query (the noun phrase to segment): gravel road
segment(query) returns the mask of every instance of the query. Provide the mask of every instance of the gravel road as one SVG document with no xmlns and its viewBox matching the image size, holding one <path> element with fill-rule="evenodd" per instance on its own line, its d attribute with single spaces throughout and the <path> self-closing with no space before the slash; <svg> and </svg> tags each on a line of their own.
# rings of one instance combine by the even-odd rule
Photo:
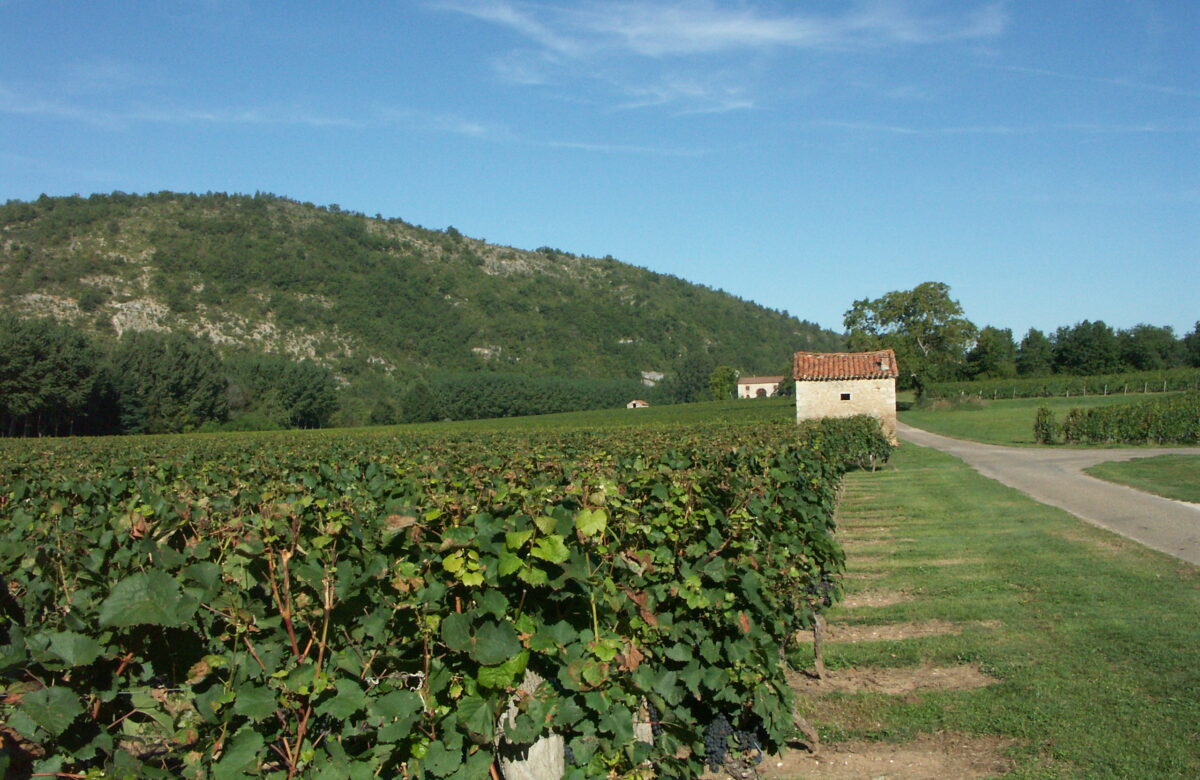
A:
<svg viewBox="0 0 1200 780">
<path fill-rule="evenodd" d="M 898 429 L 900 439 L 918 445 L 934 448 L 958 457 L 984 475 L 1023 492 L 1040 502 L 1063 509 L 1084 520 L 1195 565 L 1200 565 L 1200 505 L 1168 499 L 1094 478 L 1083 473 L 1082 469 L 1102 462 L 1123 461 L 1165 454 L 1200 454 L 1200 448 L 1074 449 L 1008 447 L 978 443 L 938 435 L 900 423 Z"/>
</svg>

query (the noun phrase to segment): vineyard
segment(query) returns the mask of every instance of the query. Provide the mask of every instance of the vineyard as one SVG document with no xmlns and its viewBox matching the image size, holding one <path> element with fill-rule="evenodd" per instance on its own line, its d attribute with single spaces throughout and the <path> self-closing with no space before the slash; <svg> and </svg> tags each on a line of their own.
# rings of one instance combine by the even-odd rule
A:
<svg viewBox="0 0 1200 780">
<path fill-rule="evenodd" d="M 833 534 L 833 513 L 845 469 L 886 459 L 891 450 L 869 417 L 812 424 L 719 424 L 526 433 L 355 433 L 6 442 L 0 445 L 0 654 L 0 770 L 12 776 L 212 777 L 485 778 L 547 749 L 568 777 L 694 777 L 729 753 L 752 758 L 779 748 L 795 736 L 792 696 L 784 678 L 788 640 L 839 597 L 843 553 Z"/>
<path fill-rule="evenodd" d="M 1113 444 L 1187 444 L 1200 442 L 1200 393 L 1186 393 L 1163 400 L 1157 399 L 1100 408 L 1079 408 L 1069 410 L 1061 425 L 1049 409 L 1043 408 L 1038 411 L 1034 427 L 1035 439 L 1040 443 L 1054 443 L 1060 439 L 1066 443 Z"/>
<path fill-rule="evenodd" d="M 988 400 L 1026 398 L 1113 395 L 1195 390 L 1200 389 L 1200 368 L 1179 368 L 1169 370 L 1085 376 L 1061 374 L 1045 376 L 951 382 L 929 383 L 922 391 L 922 401 L 951 400 L 972 397 Z"/>
</svg>

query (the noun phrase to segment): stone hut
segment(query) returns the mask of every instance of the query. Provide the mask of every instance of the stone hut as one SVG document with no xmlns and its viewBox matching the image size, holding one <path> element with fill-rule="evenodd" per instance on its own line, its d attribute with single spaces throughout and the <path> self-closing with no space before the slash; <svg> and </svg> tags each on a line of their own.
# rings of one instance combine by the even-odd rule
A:
<svg viewBox="0 0 1200 780">
<path fill-rule="evenodd" d="M 885 433 L 892 442 L 896 444 L 896 378 L 900 374 L 893 349 L 856 353 L 829 353 L 795 352 L 793 374 L 796 384 L 797 421 L 825 417 L 843 417 L 861 414 L 869 414 L 878 418 Z"/>
</svg>

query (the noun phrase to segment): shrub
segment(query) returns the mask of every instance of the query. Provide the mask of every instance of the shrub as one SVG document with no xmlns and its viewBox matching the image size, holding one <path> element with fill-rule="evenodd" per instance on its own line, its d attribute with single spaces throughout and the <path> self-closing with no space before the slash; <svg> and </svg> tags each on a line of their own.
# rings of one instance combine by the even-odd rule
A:
<svg viewBox="0 0 1200 780">
<path fill-rule="evenodd" d="M 1043 406 L 1038 409 L 1035 420 L 1034 427 L 1034 431 L 1035 441 L 1039 444 L 1053 444 L 1057 438 L 1059 428 L 1054 414 L 1047 406 Z"/>
<path fill-rule="evenodd" d="M 1190 393 L 1169 399 L 1158 399 L 1137 403 L 1087 409 L 1070 409 L 1062 426 L 1062 438 L 1069 443 L 1077 442 L 1110 444 L 1115 443 L 1200 443 L 1200 393 Z"/>
</svg>

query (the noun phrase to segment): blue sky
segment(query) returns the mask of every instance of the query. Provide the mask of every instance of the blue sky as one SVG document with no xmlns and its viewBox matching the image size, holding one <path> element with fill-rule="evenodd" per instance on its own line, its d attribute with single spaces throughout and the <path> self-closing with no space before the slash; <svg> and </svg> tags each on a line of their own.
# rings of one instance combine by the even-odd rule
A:
<svg viewBox="0 0 1200 780">
<path fill-rule="evenodd" d="M 1200 314 L 1200 4 L 1192 0 L 1076 0 L 660 1 L 446 0 L 359 3 L 208 0 L 114 3 L 0 0 L 0 199 L 114 191 L 268 192 L 441 228 L 521 248 L 550 247 L 620 260 L 699 282 L 839 330 L 852 301 L 930 281 L 946 282 L 972 321 L 1025 331 L 1099 319 L 1121 328 L 1144 322 L 1190 331 Z"/>
</svg>

